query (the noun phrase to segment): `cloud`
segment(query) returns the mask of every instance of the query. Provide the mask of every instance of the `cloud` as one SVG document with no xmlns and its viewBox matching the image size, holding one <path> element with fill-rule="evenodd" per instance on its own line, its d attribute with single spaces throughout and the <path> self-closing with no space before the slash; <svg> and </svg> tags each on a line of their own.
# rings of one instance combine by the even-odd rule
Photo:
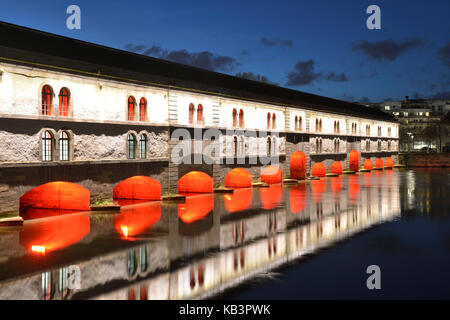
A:
<svg viewBox="0 0 450 320">
<path fill-rule="evenodd" d="M 450 43 L 449 41 L 446 45 L 438 50 L 438 56 L 439 58 L 446 67 L 450 68 Z"/>
<path fill-rule="evenodd" d="M 352 45 L 352 51 L 359 51 L 366 55 L 369 59 L 379 61 L 385 60 L 394 61 L 399 56 L 407 51 L 419 46 L 423 44 L 422 40 L 418 38 L 414 38 L 409 40 L 403 41 L 395 41 L 391 39 L 375 42 L 371 43 L 365 40 L 361 40 Z"/>
<path fill-rule="evenodd" d="M 190 52 L 184 49 L 180 50 L 174 50 L 170 51 L 154 45 L 152 47 L 148 47 L 140 45 L 126 44 L 125 48 L 130 51 L 138 53 L 142 52 L 142 54 L 175 62 L 213 71 L 217 71 L 230 72 L 236 67 L 240 65 L 234 57 L 226 56 L 216 55 L 208 51 L 196 52 Z"/>
<path fill-rule="evenodd" d="M 266 83 L 271 84 L 277 85 L 277 83 L 270 81 L 266 76 L 258 74 L 254 74 L 253 72 L 242 72 L 238 73 L 234 76 L 250 80 L 262 82 Z"/>
<path fill-rule="evenodd" d="M 284 40 L 277 37 L 272 39 L 266 37 L 262 37 L 260 40 L 263 45 L 271 47 L 274 46 L 278 46 L 282 48 L 292 47 L 294 45 L 293 41 L 289 40 Z"/>
<path fill-rule="evenodd" d="M 350 79 L 343 73 L 338 74 L 333 71 L 325 72 L 321 71 L 315 72 L 315 61 L 311 59 L 310 60 L 304 61 L 299 60 L 294 67 L 294 71 L 288 72 L 288 79 L 286 83 L 287 86 L 300 86 L 309 84 L 317 80 L 322 80 L 333 81 L 344 82 Z"/>
</svg>

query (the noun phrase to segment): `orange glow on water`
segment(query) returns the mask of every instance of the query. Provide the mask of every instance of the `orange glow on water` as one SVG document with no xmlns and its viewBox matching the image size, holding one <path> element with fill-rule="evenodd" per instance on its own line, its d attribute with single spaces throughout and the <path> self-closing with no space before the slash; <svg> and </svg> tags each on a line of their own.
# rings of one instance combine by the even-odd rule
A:
<svg viewBox="0 0 450 320">
<path fill-rule="evenodd" d="M 209 193 L 213 192 L 213 179 L 207 174 L 203 172 L 197 171 L 191 171 L 179 179 L 178 184 L 178 193 Z"/>
<path fill-rule="evenodd" d="M 300 185 L 291 188 L 290 191 L 290 209 L 292 214 L 296 214 L 305 209 L 306 207 L 307 202 L 307 198 L 306 185 L 304 184 L 298 184 Z"/>
<path fill-rule="evenodd" d="M 378 158 L 376 161 L 375 167 L 378 168 L 383 168 L 383 162 L 382 158 Z"/>
<path fill-rule="evenodd" d="M 151 228 L 154 224 L 160 220 L 161 216 L 161 204 L 158 202 L 149 202 L 144 204 L 140 204 L 121 207 L 120 211 L 121 213 L 113 217 L 113 223 L 115 227 L 117 233 L 121 235 L 125 238 L 133 237 L 138 235 Z"/>
<path fill-rule="evenodd" d="M 282 200 L 282 186 L 280 185 L 272 185 L 268 188 L 264 188 L 260 189 L 260 194 L 262 206 L 265 209 L 269 210 L 279 206 L 279 205 Z"/>
<path fill-rule="evenodd" d="M 68 214 L 54 217 L 35 220 L 24 223 L 24 227 L 19 236 L 21 245 L 34 253 L 44 254 L 48 252 L 65 248 L 70 246 L 82 240 L 90 231 L 90 223 L 89 216 L 84 214 Z"/>
<path fill-rule="evenodd" d="M 322 199 L 322 194 L 325 192 L 326 188 L 326 181 L 324 180 L 312 180 L 311 183 L 312 198 L 316 203 L 321 201 Z"/>
<path fill-rule="evenodd" d="M 305 179 L 306 175 L 306 156 L 303 152 L 299 151 L 296 151 L 291 155 L 290 160 L 290 175 L 291 179 Z"/>
<path fill-rule="evenodd" d="M 364 162 L 364 169 L 368 170 L 372 170 L 373 168 L 373 164 L 371 160 L 370 159 L 366 159 Z"/>
<path fill-rule="evenodd" d="M 278 184 L 282 182 L 282 173 L 281 169 L 275 166 L 269 166 L 264 168 L 261 174 L 261 181 L 270 185 L 273 184 Z"/>
<path fill-rule="evenodd" d="M 365 187 L 369 187 L 371 185 L 372 181 L 372 176 L 373 176 L 372 172 L 364 172 L 364 185 Z"/>
<path fill-rule="evenodd" d="M 349 189 L 349 196 L 351 200 L 354 200 L 358 198 L 359 196 L 359 188 L 360 190 L 359 183 L 359 177 L 355 175 L 352 175 L 348 177 Z"/>
<path fill-rule="evenodd" d="M 315 164 L 312 169 L 312 176 L 317 177 L 325 177 L 326 175 L 326 167 L 320 162 L 319 162 Z"/>
<path fill-rule="evenodd" d="M 355 172 L 359 170 L 359 154 L 356 150 L 352 150 L 349 155 L 349 168 L 351 171 L 355 171 Z"/>
<path fill-rule="evenodd" d="M 160 183 L 156 180 L 152 178 L 145 176 L 134 176 L 129 178 L 122 181 L 114 187 L 113 192 L 113 199 L 133 199 L 148 200 L 152 201 L 161 199 L 161 187 Z"/>
<path fill-rule="evenodd" d="M 248 188 L 252 186 L 252 177 L 249 171 L 245 169 L 241 168 L 236 168 L 232 170 L 225 176 L 225 181 L 224 183 L 226 188 Z"/>
<path fill-rule="evenodd" d="M 205 195 L 186 197 L 186 202 L 178 205 L 178 217 L 185 223 L 192 223 L 196 221 L 200 220 L 206 217 L 214 208 L 214 199 L 212 194 Z"/>
<path fill-rule="evenodd" d="M 331 188 L 332 192 L 336 195 L 337 194 L 341 191 L 342 187 L 342 177 L 332 177 L 331 180 Z"/>
<path fill-rule="evenodd" d="M 70 210 L 85 211 L 90 210 L 90 191 L 83 187 L 74 183 L 61 181 L 55 181 L 57 182 L 52 182 L 41 185 L 25 193 L 20 199 L 20 214 L 24 213 L 29 208 L 54 209 Z"/>
<path fill-rule="evenodd" d="M 335 161 L 332 165 L 330 171 L 330 172 L 334 174 L 339 174 L 340 176 L 343 172 L 343 166 L 341 162 L 337 161 Z"/>
<path fill-rule="evenodd" d="M 233 194 L 225 194 L 224 197 L 224 201 L 225 209 L 229 212 L 231 213 L 244 211 L 250 208 L 252 203 L 252 189 L 238 189 L 240 190 L 235 190 Z"/>
</svg>

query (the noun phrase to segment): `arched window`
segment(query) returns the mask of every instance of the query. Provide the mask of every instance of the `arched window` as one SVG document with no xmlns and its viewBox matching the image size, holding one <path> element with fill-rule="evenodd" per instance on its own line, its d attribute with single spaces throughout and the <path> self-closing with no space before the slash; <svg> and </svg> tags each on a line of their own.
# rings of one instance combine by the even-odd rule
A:
<svg viewBox="0 0 450 320">
<path fill-rule="evenodd" d="M 139 107 L 139 119 L 142 123 L 143 122 L 147 121 L 147 102 L 146 98 L 142 97 L 140 100 Z"/>
<path fill-rule="evenodd" d="M 200 104 L 199 103 L 197 110 L 197 122 L 198 124 L 202 124 L 203 122 L 203 106 Z"/>
<path fill-rule="evenodd" d="M 130 121 L 134 121 L 134 114 L 136 102 L 135 98 L 133 96 L 129 96 L 128 101 L 128 120 Z"/>
<path fill-rule="evenodd" d="M 44 131 L 42 135 L 42 161 L 52 161 L 53 157 L 53 137 L 49 131 Z"/>
<path fill-rule="evenodd" d="M 195 108 L 193 104 L 191 103 L 189 106 L 189 124 L 193 124 L 194 114 Z"/>
<path fill-rule="evenodd" d="M 147 270 L 148 264 L 147 250 L 147 246 L 143 246 L 139 248 L 139 254 L 140 268 L 141 272 L 145 272 Z M 141 290 L 141 301 L 142 299 L 142 291 L 145 295 L 145 290 Z"/>
<path fill-rule="evenodd" d="M 334 122 L 334 133 L 336 133 L 337 129 L 337 125 L 335 120 Z"/>
<path fill-rule="evenodd" d="M 128 137 L 128 159 L 135 159 L 136 151 L 136 138 L 134 134 L 129 134 Z"/>
<path fill-rule="evenodd" d="M 391 141 L 388 141 L 388 149 L 390 152 L 391 148 Z"/>
<path fill-rule="evenodd" d="M 42 89 L 42 115 L 51 115 L 53 92 L 52 88 L 48 85 L 45 85 Z"/>
<path fill-rule="evenodd" d="M 232 123 L 233 127 L 236 127 L 237 125 L 237 110 L 235 109 L 233 109 L 232 116 L 233 121 Z"/>
<path fill-rule="evenodd" d="M 238 151 L 238 139 L 235 135 L 235 137 L 233 137 L 233 156 L 236 157 L 237 157 Z"/>
<path fill-rule="evenodd" d="M 316 124 L 315 129 L 316 127 L 316 132 L 319 132 L 319 121 L 316 117 Z"/>
<path fill-rule="evenodd" d="M 322 132 L 322 119 L 320 119 L 319 122 L 319 132 Z"/>
<path fill-rule="evenodd" d="M 369 152 L 370 152 L 370 140 L 367 140 L 366 143 L 366 151 Z"/>
<path fill-rule="evenodd" d="M 145 134 L 141 134 L 139 142 L 140 158 L 142 159 L 146 159 L 147 157 L 147 137 Z"/>
<path fill-rule="evenodd" d="M 267 156 L 270 156 L 272 153 L 272 142 L 270 137 L 268 137 L 267 140 L 267 145 L 266 149 L 267 153 Z"/>
<path fill-rule="evenodd" d="M 60 90 L 59 97 L 59 116 L 68 116 L 68 111 L 70 95 L 69 91 L 67 88 L 63 88 Z"/>
<path fill-rule="evenodd" d="M 267 130 L 270 130 L 271 118 L 271 116 L 270 111 L 267 115 Z"/>
<path fill-rule="evenodd" d="M 242 128 L 244 127 L 244 111 L 241 109 L 239 113 L 239 127 Z"/>
<path fill-rule="evenodd" d="M 295 116 L 295 129 L 293 130 L 298 130 L 298 118 L 299 117 Z"/>
<path fill-rule="evenodd" d="M 316 138 L 316 153 L 319 153 L 320 151 L 320 143 L 319 138 Z"/>
<path fill-rule="evenodd" d="M 322 138 L 320 138 L 319 141 L 319 151 L 321 154 L 322 150 Z"/>
<path fill-rule="evenodd" d="M 390 138 L 391 134 L 391 129 L 389 126 L 388 131 L 388 135 Z"/>
<path fill-rule="evenodd" d="M 272 129 L 276 129 L 276 117 L 275 113 L 273 113 L 272 118 Z"/>
<path fill-rule="evenodd" d="M 301 131 L 302 129 L 302 118 L 300 115 L 299 120 L 298 130 Z"/>
<path fill-rule="evenodd" d="M 340 123 L 341 122 L 337 121 L 337 132 L 335 133 L 340 133 Z"/>
<path fill-rule="evenodd" d="M 377 144 L 377 151 L 381 151 L 381 141 L 379 140 Z"/>
<path fill-rule="evenodd" d="M 63 131 L 60 136 L 59 139 L 59 160 L 62 161 L 68 161 L 69 159 L 69 134 L 68 136 L 67 132 Z"/>
</svg>

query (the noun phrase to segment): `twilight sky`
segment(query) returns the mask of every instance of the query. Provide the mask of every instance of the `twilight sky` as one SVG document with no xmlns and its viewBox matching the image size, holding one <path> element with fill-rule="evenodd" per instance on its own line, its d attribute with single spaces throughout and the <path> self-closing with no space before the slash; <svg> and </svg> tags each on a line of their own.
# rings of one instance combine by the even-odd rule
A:
<svg viewBox="0 0 450 320">
<path fill-rule="evenodd" d="M 231 74 L 252 72 L 255 76 L 265 76 L 268 80 L 281 86 L 349 101 L 380 101 L 394 99 L 402 99 L 406 96 L 427 98 L 432 97 L 450 99 L 450 0 L 387 0 L 362 1 L 358 0 L 333 1 L 329 0 L 301 1 L 229 0 L 225 1 L 135 0 L 122 1 L 52 0 L 1 0 L 0 5 L 0 20 L 91 42 Z M 81 30 L 67 30 L 66 25 L 66 9 L 71 3 L 81 7 Z M 366 26 L 366 7 L 376 3 L 381 9 L 381 30 L 368 30 Z"/>
</svg>

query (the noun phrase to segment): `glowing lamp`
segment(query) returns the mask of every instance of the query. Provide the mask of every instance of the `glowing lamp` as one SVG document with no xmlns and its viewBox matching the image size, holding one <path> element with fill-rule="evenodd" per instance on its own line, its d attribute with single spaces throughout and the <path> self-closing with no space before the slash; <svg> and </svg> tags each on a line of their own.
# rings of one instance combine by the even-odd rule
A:
<svg viewBox="0 0 450 320">
<path fill-rule="evenodd" d="M 250 173 L 250 172 L 245 169 L 241 168 L 236 168 L 232 170 L 225 176 L 225 187 L 230 188 L 248 188 L 252 186 L 252 177 Z"/>
<path fill-rule="evenodd" d="M 373 166 L 373 164 L 371 160 L 370 159 L 366 159 L 364 162 L 364 169 L 368 170 L 372 170 Z"/>
<path fill-rule="evenodd" d="M 354 150 L 350 152 L 349 157 L 349 170 L 357 172 L 359 169 L 359 155 L 357 151 L 355 150 Z"/>
<path fill-rule="evenodd" d="M 299 151 L 296 151 L 291 155 L 290 160 L 290 175 L 291 179 L 305 179 L 306 175 L 306 156 L 303 152 Z"/>
<path fill-rule="evenodd" d="M 282 172 L 280 168 L 278 167 L 273 166 L 269 166 L 265 168 L 264 168 L 261 174 L 261 181 L 270 185 L 273 184 L 278 184 L 282 182 Z"/>
<path fill-rule="evenodd" d="M 312 176 L 317 177 L 325 177 L 326 175 L 326 167 L 320 162 L 319 162 L 315 164 L 312 169 Z"/>
<path fill-rule="evenodd" d="M 197 171 L 191 171 L 179 179 L 178 184 L 178 193 L 211 193 L 213 190 L 213 179 L 207 174 L 203 172 Z"/>
<path fill-rule="evenodd" d="M 337 161 L 335 161 L 332 165 L 330 171 L 331 173 L 335 174 L 339 174 L 339 175 L 343 173 L 343 167 L 341 162 Z"/>
<path fill-rule="evenodd" d="M 134 176 L 129 178 L 122 181 L 114 187 L 113 192 L 113 198 L 116 199 L 149 200 L 161 200 L 161 187 L 160 183 L 156 180 L 150 177 L 144 176 Z"/>
<path fill-rule="evenodd" d="M 394 163 L 393 162 L 392 158 L 388 157 L 386 160 L 386 167 L 388 167 L 392 168 Z"/>
<path fill-rule="evenodd" d="M 377 168 L 383 168 L 383 160 L 380 158 L 379 157 L 376 161 L 375 166 Z"/>
</svg>

